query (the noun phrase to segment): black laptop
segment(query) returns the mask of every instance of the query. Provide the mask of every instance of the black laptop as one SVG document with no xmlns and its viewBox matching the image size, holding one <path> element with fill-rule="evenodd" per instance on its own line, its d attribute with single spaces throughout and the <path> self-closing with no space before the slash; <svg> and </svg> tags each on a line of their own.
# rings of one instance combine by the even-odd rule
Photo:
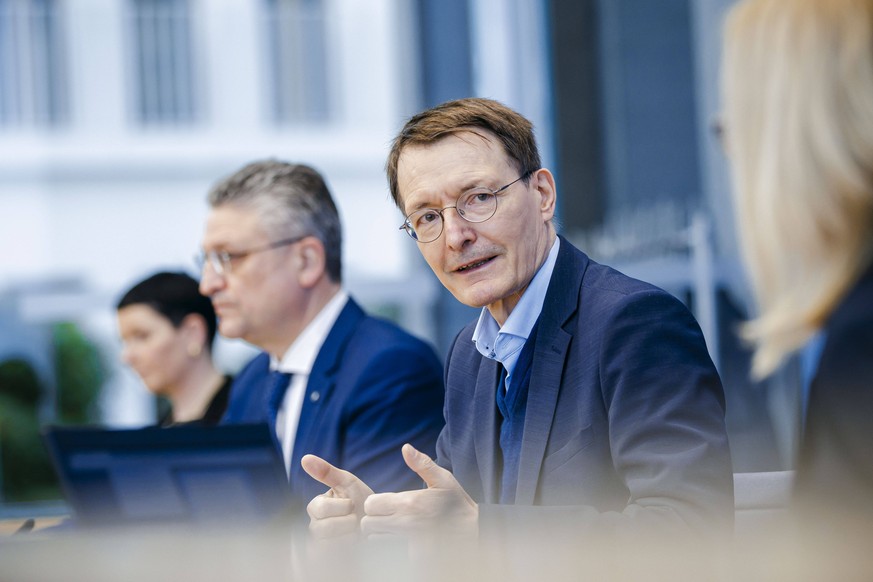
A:
<svg viewBox="0 0 873 582">
<path fill-rule="evenodd" d="M 199 524 L 221 521 L 259 521 L 280 517 L 289 507 L 290 492 L 283 462 L 267 426 L 268 425 L 188 426 L 118 430 L 87 428 L 51 428 L 44 434 L 65 495 L 73 511 L 76 524 L 87 526 L 125 526 L 168 523 Z"/>
</svg>

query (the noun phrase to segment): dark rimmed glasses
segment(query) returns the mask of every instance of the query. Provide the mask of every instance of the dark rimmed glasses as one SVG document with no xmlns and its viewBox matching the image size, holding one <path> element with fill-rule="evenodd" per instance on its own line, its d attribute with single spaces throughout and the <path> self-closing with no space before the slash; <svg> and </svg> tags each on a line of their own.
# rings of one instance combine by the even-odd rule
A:
<svg viewBox="0 0 873 582">
<path fill-rule="evenodd" d="M 399 229 L 404 231 L 414 240 L 420 243 L 428 243 L 437 240 L 440 236 L 444 227 L 444 211 L 454 208 L 461 218 L 472 223 L 479 223 L 487 221 L 496 213 L 498 202 L 498 195 L 516 183 L 529 177 L 534 171 L 528 171 L 508 184 L 493 190 L 485 187 L 477 187 L 462 193 L 457 199 L 455 204 L 441 209 L 429 208 L 423 208 L 415 211 L 408 215 Z"/>
</svg>

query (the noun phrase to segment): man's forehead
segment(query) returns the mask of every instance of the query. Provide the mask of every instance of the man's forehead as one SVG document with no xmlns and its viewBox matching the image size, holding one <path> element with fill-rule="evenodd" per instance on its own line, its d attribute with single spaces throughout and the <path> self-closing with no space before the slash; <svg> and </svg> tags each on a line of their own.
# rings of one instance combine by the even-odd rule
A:
<svg viewBox="0 0 873 582">
<path fill-rule="evenodd" d="M 229 204 L 224 204 L 212 208 L 207 216 L 204 241 L 213 244 L 222 244 L 242 240 L 247 240 L 266 231 L 259 215 L 255 209 L 249 206 Z"/>
<path fill-rule="evenodd" d="M 406 146 L 398 159 L 398 187 L 401 201 L 408 196 L 410 186 L 418 185 L 419 180 L 426 176 L 428 181 L 437 180 L 428 185 L 438 189 L 476 186 L 476 180 L 491 174 L 493 170 L 501 171 L 506 168 L 515 168 L 516 165 L 506 152 L 496 137 L 470 130 L 447 136 L 436 142 L 423 145 L 419 144 Z"/>
<path fill-rule="evenodd" d="M 401 150 L 398 160 L 398 166 L 402 166 L 405 159 L 409 159 L 407 154 L 412 154 L 416 156 L 426 156 L 431 153 L 435 153 L 446 146 L 465 144 L 476 149 L 504 151 L 502 145 L 494 134 L 486 130 L 478 128 L 468 128 L 447 134 L 429 143 L 413 143 L 406 146 Z"/>
<path fill-rule="evenodd" d="M 471 129 L 447 135 L 436 141 L 426 144 L 410 144 L 402 150 L 398 159 L 397 173 L 400 181 L 416 175 L 421 171 L 427 171 L 427 167 L 432 164 L 440 164 L 460 162 L 499 164 L 502 162 L 511 167 L 515 165 L 497 138 L 485 130 Z"/>
</svg>

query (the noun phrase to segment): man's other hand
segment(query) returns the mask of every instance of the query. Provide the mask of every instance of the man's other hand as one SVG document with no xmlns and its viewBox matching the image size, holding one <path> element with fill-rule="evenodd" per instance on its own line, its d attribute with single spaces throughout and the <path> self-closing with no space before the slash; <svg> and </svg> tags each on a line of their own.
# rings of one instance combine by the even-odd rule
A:
<svg viewBox="0 0 873 582">
<path fill-rule="evenodd" d="M 317 539 L 332 539 L 357 535 L 359 531 L 359 522 L 364 513 L 364 501 L 373 494 L 372 489 L 350 472 L 339 469 L 319 457 L 309 454 L 301 458 L 301 465 L 309 475 L 330 488 L 327 492 L 314 498 L 306 507 L 311 520 L 309 528 L 313 537 Z"/>
<path fill-rule="evenodd" d="M 407 444 L 402 447 L 403 457 L 408 466 L 425 481 L 426 489 L 394 493 L 369 494 L 363 505 L 365 514 L 361 521 L 361 530 L 365 535 L 396 534 L 411 536 L 434 533 L 447 532 L 454 535 L 463 534 L 475 536 L 478 531 L 478 507 L 450 472 L 439 466 L 427 455 Z"/>
</svg>

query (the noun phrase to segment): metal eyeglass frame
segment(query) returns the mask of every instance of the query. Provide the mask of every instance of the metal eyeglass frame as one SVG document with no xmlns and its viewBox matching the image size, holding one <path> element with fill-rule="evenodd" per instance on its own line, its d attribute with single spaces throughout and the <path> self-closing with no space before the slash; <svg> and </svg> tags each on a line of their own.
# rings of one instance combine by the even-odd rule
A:
<svg viewBox="0 0 873 582">
<path fill-rule="evenodd" d="M 231 267 L 232 261 L 242 259 L 254 254 L 290 245 L 298 242 L 311 235 L 307 234 L 268 243 L 268 244 L 243 251 L 235 252 L 229 252 L 225 250 L 219 251 L 214 250 L 210 251 L 202 251 L 199 255 L 194 258 L 201 272 L 205 269 L 207 262 L 216 274 L 223 276 L 231 272 Z"/>
<path fill-rule="evenodd" d="M 472 223 L 481 223 L 487 221 L 495 215 L 498 207 L 497 200 L 497 195 L 516 183 L 529 177 L 534 171 L 530 170 L 525 172 L 519 177 L 503 186 L 493 190 L 486 187 L 477 187 L 463 192 L 458 196 L 454 205 L 448 206 L 441 209 L 431 208 L 423 208 L 415 211 L 409 214 L 399 229 L 405 231 L 414 241 L 424 244 L 436 241 L 441 235 L 444 229 L 445 221 L 443 213 L 447 210 L 453 208 L 457 211 L 459 216 L 466 221 Z M 461 199 L 479 190 L 485 191 L 489 192 L 494 202 L 494 207 L 492 212 L 487 216 L 478 220 L 473 220 L 467 216 L 465 212 L 458 209 L 458 204 Z M 428 240 L 423 240 L 419 239 L 412 225 L 410 218 L 414 215 L 426 211 L 430 211 L 435 213 L 439 216 L 440 226 L 439 230 L 435 236 Z"/>
</svg>

